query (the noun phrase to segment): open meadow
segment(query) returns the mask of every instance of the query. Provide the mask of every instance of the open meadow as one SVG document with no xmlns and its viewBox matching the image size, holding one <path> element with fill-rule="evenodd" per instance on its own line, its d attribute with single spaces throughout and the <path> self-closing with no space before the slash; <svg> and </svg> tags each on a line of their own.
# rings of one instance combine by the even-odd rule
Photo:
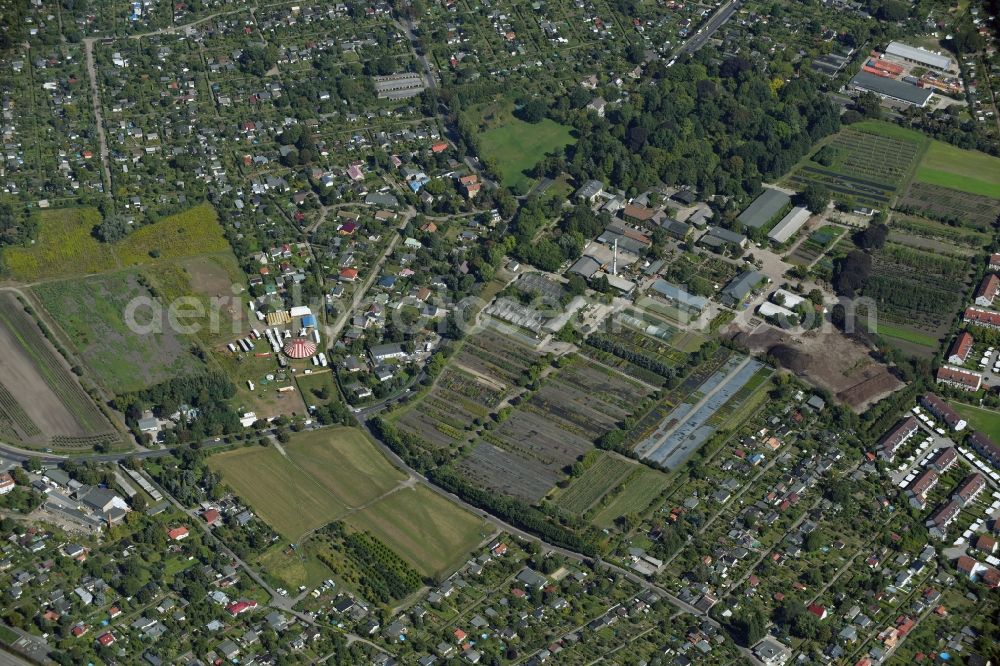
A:
<svg viewBox="0 0 1000 666">
<path fill-rule="evenodd" d="M 160 305 L 137 272 L 129 270 L 79 279 L 43 283 L 35 286 L 33 292 L 99 381 L 112 393 L 119 394 L 144 389 L 174 377 L 197 374 L 203 369 L 203 363 L 191 353 L 191 343 L 186 336 L 176 331 L 163 316 L 155 316 L 149 307 L 138 309 L 135 315 L 136 324 L 151 325 L 148 332 L 135 329 L 127 324 L 125 314 L 130 302 L 141 298 Z"/>
<path fill-rule="evenodd" d="M 424 576 L 439 576 L 455 568 L 468 559 L 471 551 L 493 532 L 481 518 L 461 508 L 424 486 L 418 486 L 403 488 L 363 510 L 350 515 L 345 521 L 355 529 L 369 531 L 389 546 Z"/>
<path fill-rule="evenodd" d="M 1000 159 L 977 151 L 965 150 L 940 141 L 932 141 L 916 173 L 916 181 L 1000 200 Z"/>
<path fill-rule="evenodd" d="M 981 431 L 995 441 L 1000 441 L 1000 411 L 953 401 L 949 403 L 962 417 L 968 421 L 970 429 Z"/>
<path fill-rule="evenodd" d="M 38 213 L 38 239 L 29 247 L 8 247 L 3 250 L 3 262 L 11 277 L 18 281 L 29 282 L 86 275 L 204 254 L 230 251 L 215 211 L 210 204 L 203 204 L 137 229 L 116 243 L 101 243 L 92 233 L 101 220 L 98 210 L 91 208 L 77 208 L 46 210 Z"/>
<path fill-rule="evenodd" d="M 513 116 L 513 105 L 508 99 L 494 104 L 483 105 L 472 110 L 469 115 L 477 121 L 481 153 L 484 159 L 495 161 L 501 173 L 503 185 L 510 187 L 527 187 L 531 179 L 525 172 L 530 170 L 548 154 L 560 151 L 574 141 L 570 128 L 547 118 L 535 123 L 529 123 Z"/>
</svg>

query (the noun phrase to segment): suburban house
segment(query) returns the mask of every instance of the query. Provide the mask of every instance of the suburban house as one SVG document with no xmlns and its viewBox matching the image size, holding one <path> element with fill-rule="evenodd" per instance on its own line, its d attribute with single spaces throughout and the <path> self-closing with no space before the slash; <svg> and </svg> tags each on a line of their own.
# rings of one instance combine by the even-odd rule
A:
<svg viewBox="0 0 1000 666">
<path fill-rule="evenodd" d="M 939 450 L 929 462 L 928 466 L 935 470 L 940 474 L 945 472 L 952 467 L 957 460 L 958 455 L 954 447 L 947 447 Z"/>
<path fill-rule="evenodd" d="M 373 346 L 370 350 L 370 355 L 374 363 L 378 364 L 390 359 L 405 359 L 408 355 L 401 343 L 388 343 Z"/>
<path fill-rule="evenodd" d="M 948 363 L 955 365 L 963 365 L 966 361 L 974 345 L 974 337 L 969 333 L 963 330 L 955 339 L 948 353 Z"/>
<path fill-rule="evenodd" d="M 925 509 L 927 504 L 927 495 L 937 484 L 939 480 L 939 476 L 937 472 L 932 469 L 926 469 L 917 477 L 907 490 L 910 505 L 921 510 Z"/>
<path fill-rule="evenodd" d="M 962 431 L 967 426 L 967 422 L 948 404 L 933 393 L 926 393 L 921 399 L 921 405 L 937 418 L 945 422 L 953 431 Z"/>
<path fill-rule="evenodd" d="M 953 495 L 953 500 L 958 502 L 961 506 L 965 507 L 972 503 L 975 499 L 986 487 L 986 483 L 984 475 L 978 472 L 971 474 L 964 479 L 962 483 Z"/>
<path fill-rule="evenodd" d="M 9 472 L 2 472 L 0 475 L 0 495 L 6 494 L 13 490 L 16 485 L 13 478 Z"/>
<path fill-rule="evenodd" d="M 975 295 L 975 304 L 986 307 L 992 306 L 994 300 L 1000 290 L 1000 277 L 992 273 L 988 273 L 983 279 Z"/>
<path fill-rule="evenodd" d="M 175 541 L 179 541 L 185 539 L 189 535 L 189 531 L 187 527 L 183 526 L 180 526 L 169 530 L 167 534 L 169 539 Z"/>
<path fill-rule="evenodd" d="M 603 193 L 604 187 L 603 182 L 596 180 L 590 180 L 586 182 L 576 191 L 575 196 L 576 199 L 585 201 L 589 203 L 593 203 L 597 197 Z"/>
<path fill-rule="evenodd" d="M 912 416 L 909 416 L 895 425 L 892 430 L 885 434 L 880 441 L 878 455 L 887 461 L 892 462 L 898 450 L 918 431 L 919 427 L 917 419 Z"/>
<path fill-rule="evenodd" d="M 992 271 L 1000 271 L 1000 253 L 993 253 L 990 258 L 988 262 L 988 269 Z"/>
<path fill-rule="evenodd" d="M 943 366 L 936 372 L 936 381 L 953 387 L 972 392 L 977 391 L 982 387 L 982 375 L 976 372 L 953 366 Z"/>
<path fill-rule="evenodd" d="M 993 329 L 1000 329 L 1000 313 L 984 310 L 974 307 L 968 307 L 963 314 L 963 321 L 975 325 Z"/>
<path fill-rule="evenodd" d="M 939 506 L 931 516 L 925 521 L 925 526 L 929 528 L 930 535 L 941 540 L 946 539 L 947 533 L 947 529 L 954 521 L 958 516 L 961 510 L 961 506 L 958 501 L 953 499 Z"/>
<path fill-rule="evenodd" d="M 754 655 L 766 666 L 781 666 L 789 661 L 792 653 L 790 649 L 776 639 L 769 636 L 761 640 L 753 649 Z"/>
<path fill-rule="evenodd" d="M 969 445 L 978 453 L 989 461 L 995 467 L 1000 468 L 1000 447 L 990 437 L 979 431 L 974 431 L 970 436 L 968 440 Z"/>
</svg>

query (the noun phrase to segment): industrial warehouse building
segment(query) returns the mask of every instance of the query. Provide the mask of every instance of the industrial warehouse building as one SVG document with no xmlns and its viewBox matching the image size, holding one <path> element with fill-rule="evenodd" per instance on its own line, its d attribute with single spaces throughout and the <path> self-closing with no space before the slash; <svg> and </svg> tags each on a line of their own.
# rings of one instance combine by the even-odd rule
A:
<svg viewBox="0 0 1000 666">
<path fill-rule="evenodd" d="M 921 65 L 943 71 L 948 71 L 952 69 L 953 61 L 950 57 L 920 48 L 894 41 L 890 43 L 885 50 L 885 54 L 902 60 L 911 63 Z"/>
<path fill-rule="evenodd" d="M 769 232 L 768 237 L 777 244 L 781 244 L 787 242 L 805 223 L 809 218 L 811 214 L 809 210 L 804 207 L 798 206 L 795 207 L 779 221 L 777 225 Z"/>
<path fill-rule="evenodd" d="M 763 193 L 756 198 L 736 219 L 745 227 L 756 229 L 764 227 L 790 204 L 790 196 L 776 189 L 764 188 Z"/>
<path fill-rule="evenodd" d="M 862 70 L 852 78 L 849 84 L 850 89 L 870 92 L 891 100 L 921 107 L 925 107 L 933 92 L 907 82 L 879 76 Z"/>
</svg>

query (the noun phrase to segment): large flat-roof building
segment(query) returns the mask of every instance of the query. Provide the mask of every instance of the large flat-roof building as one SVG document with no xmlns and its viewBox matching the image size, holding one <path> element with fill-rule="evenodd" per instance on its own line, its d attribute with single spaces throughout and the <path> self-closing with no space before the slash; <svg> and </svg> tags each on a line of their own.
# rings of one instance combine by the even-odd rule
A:
<svg viewBox="0 0 1000 666">
<path fill-rule="evenodd" d="M 950 57 L 921 48 L 912 46 L 899 42 L 892 41 L 885 50 L 885 54 L 908 62 L 925 66 L 944 71 L 950 71 L 953 67 L 953 61 Z"/>
<path fill-rule="evenodd" d="M 809 218 L 811 214 L 809 210 L 804 207 L 796 206 L 783 217 L 768 234 L 769 238 L 776 243 L 781 244 L 787 242 L 805 223 Z"/>
<path fill-rule="evenodd" d="M 788 195 L 778 190 L 765 187 L 763 193 L 756 198 L 736 219 L 746 227 L 757 229 L 762 228 L 778 215 L 791 201 Z"/>
<path fill-rule="evenodd" d="M 691 294 L 679 287 L 661 279 L 657 279 L 652 283 L 651 288 L 658 296 L 682 309 L 692 313 L 699 314 L 708 306 L 708 299 Z"/>
<path fill-rule="evenodd" d="M 875 75 L 865 71 L 861 71 L 853 77 L 848 85 L 851 89 L 870 92 L 891 100 L 920 107 L 925 107 L 933 92 L 904 81 Z"/>
</svg>

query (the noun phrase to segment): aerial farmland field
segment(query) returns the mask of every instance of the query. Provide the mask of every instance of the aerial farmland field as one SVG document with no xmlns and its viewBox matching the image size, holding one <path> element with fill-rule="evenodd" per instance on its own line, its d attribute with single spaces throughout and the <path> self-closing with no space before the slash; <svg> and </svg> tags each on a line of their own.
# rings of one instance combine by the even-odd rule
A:
<svg viewBox="0 0 1000 666">
<path fill-rule="evenodd" d="M 216 455 L 209 459 L 209 467 L 221 474 L 225 482 L 250 504 L 260 517 L 289 542 L 296 543 L 315 530 L 334 521 L 343 520 L 356 529 L 370 531 L 423 574 L 435 575 L 452 566 L 488 535 L 482 520 L 437 494 L 411 482 L 387 460 L 362 431 L 354 428 L 330 428 L 296 434 L 282 447 L 259 447 L 241 448 Z"/>
<path fill-rule="evenodd" d="M 889 206 L 902 186 L 909 180 L 928 141 L 923 135 L 885 123 L 875 122 L 861 122 L 844 128 L 794 169 L 789 177 L 790 185 L 802 189 L 811 182 L 826 186 L 835 199 L 849 200 L 858 205 L 866 205 L 877 208 L 885 208 Z"/>
<path fill-rule="evenodd" d="M 13 294 L 5 293 L 0 296 L 0 344 L 5 351 L 0 358 L 0 435 L 23 446 L 35 448 L 46 447 L 70 450 L 88 450 L 98 444 L 110 444 L 119 440 L 119 434 L 82 388 L 67 366 L 45 338 L 36 323 Z"/>
</svg>

